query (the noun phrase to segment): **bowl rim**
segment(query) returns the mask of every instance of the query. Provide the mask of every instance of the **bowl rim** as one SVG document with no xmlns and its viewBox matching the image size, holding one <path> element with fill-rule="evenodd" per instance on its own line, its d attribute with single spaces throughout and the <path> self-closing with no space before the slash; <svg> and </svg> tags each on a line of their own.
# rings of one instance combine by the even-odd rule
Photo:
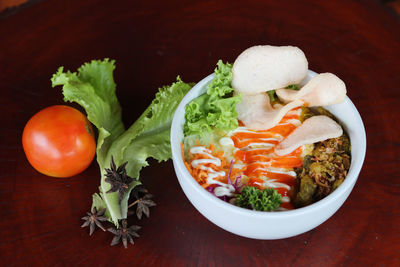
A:
<svg viewBox="0 0 400 267">
<path fill-rule="evenodd" d="M 349 106 L 355 116 L 361 131 L 361 153 L 354 162 L 352 162 L 348 173 L 342 184 L 334 191 L 324 198 L 307 206 L 295 209 L 276 212 L 268 212 L 245 209 L 226 202 L 214 196 L 202 187 L 197 182 L 191 175 L 184 164 L 181 151 L 181 140 L 177 140 L 180 132 L 183 137 L 183 128 L 185 108 L 188 103 L 205 92 L 208 84 L 215 77 L 214 73 L 207 76 L 197 83 L 184 97 L 181 101 L 176 110 L 172 120 L 170 137 L 172 156 L 176 173 L 181 187 L 183 187 L 181 179 L 186 179 L 191 188 L 200 194 L 200 196 L 210 201 L 214 205 L 240 215 L 264 218 L 280 218 L 284 217 L 288 218 L 311 213 L 322 208 L 329 206 L 330 203 L 338 199 L 354 186 L 362 167 L 365 158 L 366 150 L 366 136 L 364 124 L 358 111 L 353 103 L 347 95 L 342 103 Z M 308 69 L 307 77 L 312 77 L 318 74 Z M 182 176 L 178 175 L 178 171 L 181 172 Z"/>
</svg>

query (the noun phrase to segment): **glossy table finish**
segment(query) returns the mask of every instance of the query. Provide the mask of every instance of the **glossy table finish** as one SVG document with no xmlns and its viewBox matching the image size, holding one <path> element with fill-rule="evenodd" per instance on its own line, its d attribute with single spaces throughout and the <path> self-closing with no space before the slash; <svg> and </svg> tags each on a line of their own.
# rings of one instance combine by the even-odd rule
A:
<svg viewBox="0 0 400 267">
<path fill-rule="evenodd" d="M 45 265 L 76 266 L 80 265 L 197 266 L 400 266 L 400 188 L 399 184 L 400 144 L 400 17 L 377 1 L 159 1 L 76 1 L 41 1 L 21 9 L 9 16 L 0 16 L 0 107 L 1 111 L 0 152 L 0 259 L 7 265 Z M 81 229 L 81 218 L 90 207 L 92 193 L 96 192 L 99 184 L 99 171 L 96 161 L 81 175 L 66 179 L 49 178 L 38 173 L 27 162 L 21 144 L 23 126 L 34 113 L 47 106 L 63 103 L 61 88 L 51 88 L 50 77 L 61 64 L 72 71 L 86 61 L 108 57 L 116 60 L 115 80 L 117 84 L 117 94 L 123 109 L 123 119 L 127 127 L 135 120 L 153 99 L 158 87 L 172 83 L 179 74 L 184 81 L 196 82 L 212 72 L 218 59 L 232 62 L 241 51 L 255 44 L 294 45 L 304 50 L 309 62 L 309 68 L 317 72 L 333 72 L 346 82 L 348 94 L 360 112 L 367 131 L 367 152 L 365 163 L 353 192 L 339 211 L 321 226 L 304 234 L 283 240 L 267 241 L 253 240 L 233 235 L 212 224 L 195 210 L 181 190 L 176 178 L 171 161 L 159 164 L 154 161 L 141 172 L 141 179 L 155 197 L 158 206 L 151 209 L 151 216 L 140 221 L 132 218 L 128 221 L 142 226 L 134 245 L 125 250 L 122 246 L 109 247 L 113 235 L 98 230 L 89 238 L 88 229 Z"/>
</svg>

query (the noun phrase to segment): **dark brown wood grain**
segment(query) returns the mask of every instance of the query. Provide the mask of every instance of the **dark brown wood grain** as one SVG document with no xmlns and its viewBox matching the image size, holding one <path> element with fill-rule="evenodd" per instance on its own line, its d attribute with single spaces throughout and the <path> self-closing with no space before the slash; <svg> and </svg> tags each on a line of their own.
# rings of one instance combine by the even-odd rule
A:
<svg viewBox="0 0 400 267">
<path fill-rule="evenodd" d="M 42 1 L 21 10 L 10 16 L 0 17 L 0 233 L 0 263 L 9 266 L 33 265 L 62 266 L 93 265 L 184 266 L 400 266 L 400 260 L 400 108 L 400 18 L 377 1 L 266 1 L 107 1 L 72 0 L 68 1 Z M 45 107 L 63 102 L 60 88 L 51 88 L 50 77 L 61 64 L 72 71 L 88 60 L 108 57 L 116 60 L 115 79 L 126 125 L 131 124 L 153 99 L 158 87 L 173 82 L 178 74 L 185 81 L 198 81 L 212 72 L 218 59 L 232 62 L 242 50 L 255 44 L 296 45 L 306 53 L 312 71 L 335 73 L 346 82 L 348 94 L 361 113 L 367 132 L 367 152 L 365 163 L 353 192 L 336 214 L 316 229 L 295 237 L 282 240 L 266 241 L 254 240 L 236 236 L 218 228 L 197 212 L 184 195 L 177 181 L 171 161 L 159 164 L 154 161 L 140 173 L 142 181 L 154 195 L 158 205 L 152 209 L 150 218 L 129 221 L 143 226 L 134 245 L 125 250 L 120 246 L 110 247 L 111 235 L 98 230 L 89 238 L 88 229 L 81 229 L 81 218 L 91 205 L 91 194 L 96 192 L 99 182 L 99 170 L 95 162 L 82 174 L 66 179 L 49 178 L 36 172 L 26 160 L 21 143 L 22 130 L 28 119 L 36 112 Z"/>
</svg>

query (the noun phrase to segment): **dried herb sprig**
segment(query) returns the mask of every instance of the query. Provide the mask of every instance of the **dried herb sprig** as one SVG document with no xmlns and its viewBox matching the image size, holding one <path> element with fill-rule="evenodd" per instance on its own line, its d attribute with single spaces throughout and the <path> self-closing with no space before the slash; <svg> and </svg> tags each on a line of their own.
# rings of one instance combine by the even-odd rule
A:
<svg viewBox="0 0 400 267">
<path fill-rule="evenodd" d="M 95 229 L 96 224 L 100 229 L 104 230 L 102 231 L 106 231 L 106 230 L 102 225 L 100 221 L 107 221 L 108 219 L 104 216 L 106 209 L 104 209 L 97 211 L 96 207 L 95 206 L 91 212 L 87 212 L 87 216 L 81 218 L 86 221 L 81 225 L 82 228 L 85 227 L 89 226 L 90 231 L 89 232 L 90 235 L 92 235 Z"/>
<path fill-rule="evenodd" d="M 133 225 L 129 227 L 127 225 L 127 220 L 123 219 L 121 223 L 123 227 L 116 229 L 118 228 L 112 227 L 107 229 L 107 230 L 115 235 L 110 245 L 113 246 L 121 242 L 121 239 L 125 248 L 127 248 L 127 242 L 129 241 L 132 245 L 134 244 L 133 237 L 138 237 L 140 236 L 136 233 L 141 227 L 137 225 Z"/>
<path fill-rule="evenodd" d="M 105 177 L 106 175 L 105 181 L 111 184 L 111 189 L 106 192 L 107 193 L 114 192 L 118 192 L 119 194 L 119 201 L 121 201 L 125 193 L 126 194 L 127 193 L 129 188 L 129 184 L 134 181 L 134 179 L 128 176 L 126 172 L 126 165 L 128 162 L 123 163 L 122 165 L 117 168 L 113 158 L 111 155 L 111 158 L 110 169 L 105 169 L 106 172 Z"/>
</svg>

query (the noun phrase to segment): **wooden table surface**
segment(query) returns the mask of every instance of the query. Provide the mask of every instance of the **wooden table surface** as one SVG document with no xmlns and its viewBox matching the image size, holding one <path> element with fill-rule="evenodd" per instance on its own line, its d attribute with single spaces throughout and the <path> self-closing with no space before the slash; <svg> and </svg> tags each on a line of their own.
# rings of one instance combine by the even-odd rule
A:
<svg viewBox="0 0 400 267">
<path fill-rule="evenodd" d="M 0 14 L 0 107 L 1 113 L 0 148 L 0 265 L 65 266 L 93 265 L 182 266 L 400 266 L 400 260 L 400 126 L 400 17 L 377 1 L 271 1 L 107 1 L 71 0 L 67 1 L 38 1 L 7 14 Z M 130 125 L 152 100 L 158 87 L 173 82 L 178 74 L 185 81 L 196 82 L 212 72 L 218 59 L 232 62 L 241 51 L 255 44 L 296 45 L 306 53 L 312 71 L 335 73 L 346 82 L 348 94 L 360 112 L 367 131 L 367 155 L 356 186 L 345 204 L 327 221 L 315 229 L 301 235 L 283 240 L 267 241 L 253 240 L 233 235 L 212 224 L 193 207 L 183 193 L 176 178 L 171 161 L 159 164 L 154 161 L 140 173 L 142 181 L 154 195 L 158 205 L 151 210 L 151 216 L 140 221 L 130 220 L 142 226 L 139 239 L 135 239 L 135 245 L 125 249 L 119 245 L 110 248 L 111 234 L 97 230 L 94 235 L 89 237 L 87 228 L 81 229 L 81 218 L 90 207 L 92 193 L 96 192 L 99 184 L 99 171 L 96 161 L 81 175 L 66 179 L 57 179 L 44 176 L 35 171 L 26 160 L 21 143 L 22 130 L 27 121 L 34 113 L 47 106 L 63 103 L 61 88 L 51 88 L 50 77 L 61 64 L 72 71 L 86 61 L 108 57 L 116 60 L 115 78 L 125 124 Z"/>
</svg>

